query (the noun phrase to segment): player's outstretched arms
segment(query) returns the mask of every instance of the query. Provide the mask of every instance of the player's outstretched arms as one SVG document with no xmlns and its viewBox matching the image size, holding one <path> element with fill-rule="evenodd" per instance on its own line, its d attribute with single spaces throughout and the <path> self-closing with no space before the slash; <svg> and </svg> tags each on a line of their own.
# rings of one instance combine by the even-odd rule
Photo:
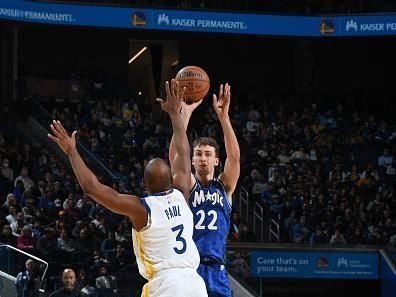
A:
<svg viewBox="0 0 396 297">
<path fill-rule="evenodd" d="M 231 87 L 227 82 L 225 85 L 221 84 L 219 89 L 219 93 L 218 97 L 213 93 L 213 106 L 221 125 L 223 131 L 224 137 L 225 146 L 227 157 L 225 163 L 224 170 L 219 177 L 225 187 L 226 193 L 227 191 L 227 196 L 231 199 L 233 193 L 236 187 L 237 183 L 240 173 L 240 150 L 238 142 L 229 117 L 229 109 L 231 97 Z"/>
<path fill-rule="evenodd" d="M 130 195 L 121 194 L 109 187 L 101 183 L 92 172 L 85 164 L 78 152 L 76 148 L 76 135 L 77 131 L 74 131 L 70 137 L 66 130 L 60 122 L 54 120 L 50 126 L 50 127 L 54 135 L 48 134 L 48 137 L 56 143 L 69 158 L 74 172 L 80 185 L 85 193 L 97 202 L 110 210 L 120 214 L 128 216 L 132 221 L 134 228 L 138 231 L 146 226 L 148 218 L 146 209 L 145 208 L 138 197 Z"/>
<path fill-rule="evenodd" d="M 173 160 L 171 169 L 172 171 L 173 186 L 182 191 L 186 199 L 188 196 L 191 189 L 189 186 L 191 178 L 191 172 L 190 149 L 189 143 L 180 113 L 182 106 L 182 100 L 185 89 L 179 90 L 179 83 L 175 80 L 173 78 L 170 85 L 168 81 L 166 83 L 166 92 L 167 96 L 166 103 L 163 99 L 157 98 L 157 101 L 161 103 L 162 109 L 169 114 L 172 123 L 174 143 L 175 155 Z"/>
</svg>

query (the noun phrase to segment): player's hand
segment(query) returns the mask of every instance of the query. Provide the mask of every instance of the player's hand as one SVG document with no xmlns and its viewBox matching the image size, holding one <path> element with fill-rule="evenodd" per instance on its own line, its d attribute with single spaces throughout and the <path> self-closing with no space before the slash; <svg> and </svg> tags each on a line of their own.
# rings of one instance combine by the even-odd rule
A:
<svg viewBox="0 0 396 297">
<path fill-rule="evenodd" d="M 74 131 L 70 137 L 65 129 L 62 124 L 58 121 L 53 120 L 53 122 L 50 126 L 51 129 L 54 135 L 48 134 L 48 137 L 52 140 L 57 143 L 64 153 L 68 155 L 75 149 L 76 145 L 76 135 L 77 131 Z"/>
<path fill-rule="evenodd" d="M 227 82 L 225 85 L 221 84 L 219 90 L 219 94 L 217 98 L 216 94 L 213 94 L 213 106 L 217 115 L 219 119 L 221 119 L 225 117 L 228 117 L 228 114 L 231 96 L 231 87 Z"/>
<path fill-rule="evenodd" d="M 191 104 L 188 104 L 183 101 L 182 106 L 182 111 L 181 109 L 182 114 L 184 114 L 191 115 L 194 110 L 203 102 L 203 99 L 202 99 L 199 101 L 195 102 Z"/>
<path fill-rule="evenodd" d="M 165 84 L 167 97 L 166 102 L 163 99 L 159 98 L 156 99 L 157 102 L 160 102 L 162 109 L 170 115 L 179 115 L 181 111 L 183 102 L 182 101 L 183 96 L 186 89 L 185 87 L 180 90 L 179 87 L 179 82 L 172 78 L 170 86 L 168 81 L 167 80 Z"/>
</svg>

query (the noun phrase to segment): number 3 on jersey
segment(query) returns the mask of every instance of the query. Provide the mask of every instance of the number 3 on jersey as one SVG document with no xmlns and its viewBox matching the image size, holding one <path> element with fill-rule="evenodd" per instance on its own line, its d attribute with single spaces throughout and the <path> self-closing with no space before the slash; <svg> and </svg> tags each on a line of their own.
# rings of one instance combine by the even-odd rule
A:
<svg viewBox="0 0 396 297">
<path fill-rule="evenodd" d="M 178 231 L 177 235 L 176 236 L 176 241 L 182 243 L 182 245 L 181 249 L 179 249 L 176 247 L 173 248 L 176 253 L 179 254 L 183 254 L 186 250 L 186 240 L 181 236 L 184 229 L 183 223 L 172 228 L 170 229 L 174 232 Z"/>
<path fill-rule="evenodd" d="M 208 217 L 212 217 L 212 218 L 209 224 L 206 226 L 203 224 L 205 220 L 206 215 L 204 211 L 205 210 L 200 210 L 195 214 L 200 217 L 199 218 L 199 219 L 196 225 L 195 224 L 195 229 L 199 230 L 203 230 L 207 228 L 207 229 L 212 230 L 216 230 L 219 228 L 216 226 L 217 216 L 217 212 L 214 210 L 210 210 L 207 214 Z"/>
</svg>

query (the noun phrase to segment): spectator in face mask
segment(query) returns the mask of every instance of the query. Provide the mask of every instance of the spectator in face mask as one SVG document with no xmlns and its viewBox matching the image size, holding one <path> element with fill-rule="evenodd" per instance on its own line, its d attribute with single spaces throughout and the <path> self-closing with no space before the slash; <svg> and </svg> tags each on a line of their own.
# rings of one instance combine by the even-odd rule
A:
<svg viewBox="0 0 396 297">
<path fill-rule="evenodd" d="M 14 180 L 14 174 L 13 169 L 9 167 L 9 160 L 5 158 L 6 159 L 3 159 L 1 167 L 1 175 L 5 178 L 11 182 Z"/>
</svg>

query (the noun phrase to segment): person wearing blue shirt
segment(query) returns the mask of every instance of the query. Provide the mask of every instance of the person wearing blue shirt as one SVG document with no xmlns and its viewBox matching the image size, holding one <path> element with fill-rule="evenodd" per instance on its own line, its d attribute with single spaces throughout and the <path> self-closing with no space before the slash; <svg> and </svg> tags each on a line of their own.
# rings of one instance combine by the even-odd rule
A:
<svg viewBox="0 0 396 297">
<path fill-rule="evenodd" d="M 193 151 L 192 164 L 196 172 L 191 177 L 189 188 L 192 189 L 189 199 L 189 204 L 194 216 L 194 233 L 193 238 L 200 254 L 201 260 L 198 272 L 205 281 L 209 297 L 228 297 L 232 296 L 227 275 L 225 269 L 225 261 L 226 243 L 230 225 L 230 217 L 232 201 L 232 195 L 235 189 L 240 173 L 240 152 L 239 145 L 228 114 L 231 96 L 231 89 L 230 84 L 220 85 L 219 96 L 213 95 L 213 106 L 222 127 L 227 157 L 225 162 L 224 171 L 216 178 L 215 173 L 215 167 L 219 165 L 219 146 L 213 138 L 203 137 L 196 140 L 193 145 Z M 193 111 L 203 100 L 189 105 L 183 103 L 181 114 L 185 130 Z M 169 157 L 171 165 L 176 155 L 174 139 L 172 136 L 169 152 Z"/>
<path fill-rule="evenodd" d="M 35 276 L 33 272 L 34 265 L 34 261 L 30 259 L 28 259 L 25 263 L 26 270 L 19 273 L 18 274 L 15 280 L 15 284 L 18 297 L 32 297 L 36 296 L 35 280 L 36 280 L 38 276 Z"/>
</svg>

